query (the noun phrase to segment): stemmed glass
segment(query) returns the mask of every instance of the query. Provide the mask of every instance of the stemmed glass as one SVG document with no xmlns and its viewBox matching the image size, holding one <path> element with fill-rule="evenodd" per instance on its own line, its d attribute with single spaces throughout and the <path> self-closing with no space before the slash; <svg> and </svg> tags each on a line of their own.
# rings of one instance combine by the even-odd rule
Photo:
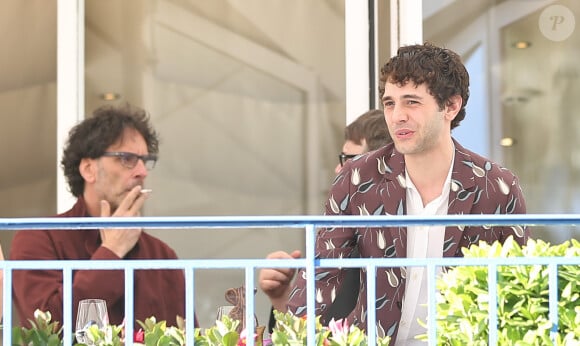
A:
<svg viewBox="0 0 580 346">
<path fill-rule="evenodd" d="M 87 335 L 88 328 L 93 325 L 97 325 L 101 329 L 109 323 L 106 301 L 101 299 L 84 299 L 79 302 L 76 323 L 75 335 L 78 342 L 83 344 L 90 345 L 90 341 Z"/>
<path fill-rule="evenodd" d="M 227 306 L 222 306 L 218 307 L 217 312 L 217 320 L 221 320 L 224 315 L 229 315 L 229 313 L 233 310 L 234 306 L 229 305 Z"/>
</svg>

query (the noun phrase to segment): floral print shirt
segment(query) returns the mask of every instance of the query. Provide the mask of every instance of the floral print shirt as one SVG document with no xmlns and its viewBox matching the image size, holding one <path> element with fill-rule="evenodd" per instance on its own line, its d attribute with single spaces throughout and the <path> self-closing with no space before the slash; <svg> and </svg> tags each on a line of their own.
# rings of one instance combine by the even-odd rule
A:
<svg viewBox="0 0 580 346">
<path fill-rule="evenodd" d="M 348 161 L 334 180 L 325 207 L 326 215 L 406 215 L 405 165 L 404 158 L 391 144 Z M 485 158 L 464 148 L 455 139 L 455 157 L 451 178 L 448 214 L 526 214 L 525 200 L 517 178 L 512 172 Z M 356 228 L 333 227 L 319 230 L 316 243 L 316 258 L 348 258 L 356 246 L 362 258 L 386 258 L 407 257 L 407 227 Z M 376 311 L 377 319 L 376 325 L 379 336 L 390 335 L 393 344 L 396 339 L 405 287 L 405 269 L 398 267 L 377 269 Z M 490 243 L 498 240 L 502 242 L 511 235 L 519 243 L 524 245 L 530 233 L 526 226 L 446 226 L 443 249 L 443 257 L 462 257 L 461 248 L 484 241 Z M 341 286 L 346 270 L 335 268 L 318 268 L 316 274 L 316 314 L 321 315 L 334 299 Z M 288 309 L 298 315 L 306 314 L 306 287 L 305 274 L 303 269 L 297 273 L 295 284 L 290 294 Z M 348 317 L 349 322 L 366 329 L 366 269 L 361 270 L 359 297 L 355 308 Z"/>
</svg>

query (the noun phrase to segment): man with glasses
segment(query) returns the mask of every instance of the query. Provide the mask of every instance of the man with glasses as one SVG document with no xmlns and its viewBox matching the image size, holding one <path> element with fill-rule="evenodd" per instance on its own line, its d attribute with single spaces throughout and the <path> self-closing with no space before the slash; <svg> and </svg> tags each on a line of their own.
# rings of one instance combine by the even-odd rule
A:
<svg viewBox="0 0 580 346">
<path fill-rule="evenodd" d="M 346 162 L 358 156 L 368 152 L 376 150 L 390 143 L 392 140 L 390 136 L 383 112 L 380 110 L 373 109 L 362 114 L 345 128 L 344 135 L 345 141 L 341 152 L 339 155 L 339 163 L 334 170 L 338 175 Z M 345 275 L 340 289 L 337 293 L 335 298 L 322 316 L 322 323 L 328 323 L 332 318 L 338 320 L 347 316 L 355 306 L 359 291 L 360 281 L 360 268 L 344 268 Z M 358 249 L 356 249 L 352 252 L 350 257 L 355 258 L 359 257 Z"/>
<path fill-rule="evenodd" d="M 149 170 L 153 169 L 157 160 L 159 136 L 151 126 L 147 112 L 127 105 L 123 107 L 102 107 L 96 110 L 93 115 L 75 126 L 70 132 L 61 163 L 71 192 L 77 199 L 73 208 L 57 217 L 140 217 L 141 209 L 152 191 L 144 189 Z M 177 259 L 176 253 L 165 243 L 139 229 L 56 230 L 26 230 L 17 232 L 13 240 L 10 257 L 14 260 L 94 260 Z M 169 325 L 176 325 L 176 315 L 185 316 L 185 280 L 182 270 L 136 270 L 134 277 L 135 287 L 134 315 L 136 320 L 143 320 L 154 315 L 159 320 L 166 320 Z M 22 325 L 27 325 L 36 309 L 51 312 L 53 320 L 63 322 L 63 279 L 61 270 L 13 271 L 14 299 Z M 104 299 L 107 303 L 110 324 L 122 324 L 124 317 L 124 273 L 120 270 L 76 270 L 73 276 L 73 317 L 80 300 L 91 298 Z"/>
<path fill-rule="evenodd" d="M 392 141 L 386 123 L 382 110 L 372 109 L 357 117 L 355 120 L 345 127 L 344 134 L 344 143 L 341 151 L 338 155 L 339 163 L 335 168 L 335 173 L 339 174 L 343 166 L 350 160 L 358 156 L 377 149 L 386 145 Z M 360 282 L 360 268 L 344 268 L 345 275 L 340 290 L 338 291 L 334 300 L 325 311 L 320 322 L 327 324 L 332 319 L 338 320 L 348 316 L 355 306 L 358 297 Z M 269 327 L 270 333 L 273 329 L 275 324 L 274 314 L 270 313 Z M 357 249 L 350 256 L 354 258 L 359 257 Z"/>
<path fill-rule="evenodd" d="M 359 155 L 369 151 L 373 151 L 391 142 L 391 140 L 385 120 L 383 112 L 379 110 L 374 109 L 366 112 L 361 115 L 354 121 L 345 127 L 344 136 L 345 141 L 343 145 L 341 153 L 338 155 L 339 163 L 335 168 L 335 173 L 338 174 L 345 163 L 349 160 Z"/>
</svg>

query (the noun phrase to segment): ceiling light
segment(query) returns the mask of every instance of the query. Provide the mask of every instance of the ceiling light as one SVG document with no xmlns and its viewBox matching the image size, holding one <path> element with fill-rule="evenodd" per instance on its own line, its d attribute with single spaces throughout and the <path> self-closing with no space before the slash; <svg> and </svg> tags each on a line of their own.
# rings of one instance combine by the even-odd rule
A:
<svg viewBox="0 0 580 346">
<path fill-rule="evenodd" d="M 517 49 L 525 49 L 529 48 L 532 44 L 531 42 L 527 41 L 517 41 L 513 43 L 512 46 Z"/>
<path fill-rule="evenodd" d="M 105 101 L 112 101 L 117 100 L 121 98 L 121 95 L 118 93 L 111 92 L 108 92 L 100 94 L 100 98 Z"/>
<path fill-rule="evenodd" d="M 500 140 L 500 145 L 504 147 L 510 147 L 514 145 L 515 144 L 515 140 L 513 138 L 509 137 L 505 137 Z"/>
</svg>

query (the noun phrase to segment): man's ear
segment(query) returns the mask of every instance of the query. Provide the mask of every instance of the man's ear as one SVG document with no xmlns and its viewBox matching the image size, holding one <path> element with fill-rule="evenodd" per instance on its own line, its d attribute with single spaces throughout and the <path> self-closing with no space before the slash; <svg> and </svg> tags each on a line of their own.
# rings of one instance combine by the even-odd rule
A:
<svg viewBox="0 0 580 346">
<path fill-rule="evenodd" d="M 445 115 L 450 121 L 454 119 L 461 109 L 462 105 L 462 97 L 459 95 L 454 95 L 449 98 L 449 99 L 446 104 L 445 109 Z"/>
<path fill-rule="evenodd" d="M 97 171 L 97 164 L 96 160 L 88 158 L 83 158 L 80 163 L 79 166 L 79 171 L 84 180 L 89 183 L 93 183 L 96 179 Z"/>
</svg>

